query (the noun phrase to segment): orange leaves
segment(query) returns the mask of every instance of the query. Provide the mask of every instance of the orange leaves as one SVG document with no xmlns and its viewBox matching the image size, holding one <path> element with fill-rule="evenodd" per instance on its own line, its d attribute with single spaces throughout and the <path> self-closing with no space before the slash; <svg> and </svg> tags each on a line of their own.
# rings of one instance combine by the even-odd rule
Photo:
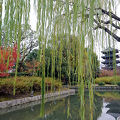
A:
<svg viewBox="0 0 120 120">
<path fill-rule="evenodd" d="M 31 73 L 32 71 L 32 73 L 37 71 L 38 69 L 39 71 L 40 64 L 41 63 L 35 60 L 30 61 L 32 62 L 26 62 L 26 67 L 28 68 L 27 72 Z"/>
<path fill-rule="evenodd" d="M 1 46 L 0 49 L 0 77 L 4 77 L 9 75 L 8 72 L 8 71 L 12 69 L 12 68 L 16 62 L 17 58 L 17 45 L 15 44 L 13 48 L 9 47 L 5 48 Z"/>
</svg>

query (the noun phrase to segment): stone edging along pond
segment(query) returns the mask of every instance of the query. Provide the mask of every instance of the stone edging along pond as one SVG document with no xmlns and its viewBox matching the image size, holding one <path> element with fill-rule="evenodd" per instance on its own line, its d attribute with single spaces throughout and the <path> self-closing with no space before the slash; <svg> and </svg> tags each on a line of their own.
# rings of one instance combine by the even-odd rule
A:
<svg viewBox="0 0 120 120">
<path fill-rule="evenodd" d="M 94 88 L 96 91 L 101 90 L 102 91 L 106 91 L 111 90 L 111 91 L 115 90 L 116 91 L 120 91 L 120 87 L 118 86 L 95 86 Z"/>
<path fill-rule="evenodd" d="M 40 95 L 36 95 L 38 96 L 29 97 L 18 99 L 7 101 L 0 102 L 0 109 L 13 107 L 14 106 L 22 105 L 23 104 L 32 102 L 37 101 L 42 99 L 42 96 Z M 52 93 L 45 94 L 45 99 L 50 99 L 54 97 L 58 97 L 66 95 L 69 96 L 67 95 L 71 95 L 75 94 L 75 90 L 73 89 L 68 89 L 70 90 L 59 91 Z"/>
<path fill-rule="evenodd" d="M 93 90 L 98 91 L 120 91 L 120 86 L 112 86 L 108 85 L 110 86 L 93 86 Z M 70 86 L 65 86 L 65 88 L 74 89 L 76 90 L 74 91 L 78 91 L 78 86 L 74 86 L 68 87 Z M 88 88 L 85 88 L 85 91 L 88 91 Z"/>
</svg>

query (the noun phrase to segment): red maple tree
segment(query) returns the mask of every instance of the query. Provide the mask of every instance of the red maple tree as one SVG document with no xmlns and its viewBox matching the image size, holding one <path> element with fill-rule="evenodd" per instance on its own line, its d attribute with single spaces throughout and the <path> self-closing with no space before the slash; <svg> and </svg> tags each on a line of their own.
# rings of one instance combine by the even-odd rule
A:
<svg viewBox="0 0 120 120">
<path fill-rule="evenodd" d="M 0 77 L 4 77 L 9 76 L 9 75 L 8 71 L 12 69 L 12 68 L 15 64 L 17 59 L 17 45 L 15 44 L 13 48 L 9 47 L 5 48 L 5 47 L 0 46 Z"/>
</svg>

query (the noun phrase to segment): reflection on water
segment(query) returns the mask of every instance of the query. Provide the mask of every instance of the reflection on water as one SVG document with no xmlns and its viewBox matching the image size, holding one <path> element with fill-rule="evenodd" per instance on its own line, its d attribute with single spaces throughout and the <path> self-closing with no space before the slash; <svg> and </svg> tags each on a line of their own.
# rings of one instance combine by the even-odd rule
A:
<svg viewBox="0 0 120 120">
<path fill-rule="evenodd" d="M 40 115 L 40 104 L 22 109 L 0 115 L 0 120 L 80 120 L 80 112 L 81 114 L 80 107 L 80 99 L 78 95 L 73 95 L 75 96 L 70 96 L 63 99 L 58 100 L 51 102 L 46 103 L 45 106 L 45 114 L 44 118 L 41 118 Z M 94 95 L 94 106 L 93 119 L 96 120 L 120 120 L 120 93 L 118 92 L 96 92 Z M 88 93 L 85 93 L 85 120 L 89 120 L 90 118 L 89 100 L 89 96 Z"/>
<path fill-rule="evenodd" d="M 102 112 L 100 116 L 99 115 L 98 120 L 120 120 L 120 92 L 103 92 L 101 93 L 96 93 L 100 96 L 103 97 L 103 103 Z"/>
</svg>

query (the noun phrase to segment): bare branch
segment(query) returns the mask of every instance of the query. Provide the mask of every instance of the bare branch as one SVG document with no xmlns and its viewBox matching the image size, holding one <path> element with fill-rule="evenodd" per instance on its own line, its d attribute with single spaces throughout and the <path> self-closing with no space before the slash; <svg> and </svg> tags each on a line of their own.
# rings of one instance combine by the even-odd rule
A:
<svg viewBox="0 0 120 120">
<path fill-rule="evenodd" d="M 113 13 L 105 10 L 101 8 L 99 9 L 103 12 L 102 13 L 107 15 L 115 19 L 116 20 L 120 21 L 120 17 L 119 17 Z"/>
<path fill-rule="evenodd" d="M 100 19 L 97 13 L 98 22 L 99 21 L 101 23 L 106 24 L 110 24 L 117 29 L 120 29 L 120 27 L 115 24 L 110 20 L 107 21 L 101 20 Z"/>
<path fill-rule="evenodd" d="M 116 28 L 116 29 L 120 29 L 120 26 L 115 25 L 117 24 L 112 23 L 112 26 Z"/>
<path fill-rule="evenodd" d="M 107 28 L 103 26 L 99 23 L 98 22 L 98 21 L 94 19 L 94 21 L 98 26 L 96 27 L 100 27 L 98 28 L 102 29 L 110 35 L 119 42 L 120 42 L 120 37 L 115 34 Z"/>
<path fill-rule="evenodd" d="M 96 8 L 93 10 L 98 11 L 96 10 L 101 10 L 102 13 L 108 15 L 108 16 L 113 18 L 118 21 L 120 21 L 120 17 L 119 17 L 112 12 L 105 10 L 101 8 Z M 91 9 L 89 8 L 85 8 L 89 11 Z"/>
<path fill-rule="evenodd" d="M 92 28 L 95 30 L 99 28 L 99 26 L 94 27 L 96 28 Z"/>
</svg>

